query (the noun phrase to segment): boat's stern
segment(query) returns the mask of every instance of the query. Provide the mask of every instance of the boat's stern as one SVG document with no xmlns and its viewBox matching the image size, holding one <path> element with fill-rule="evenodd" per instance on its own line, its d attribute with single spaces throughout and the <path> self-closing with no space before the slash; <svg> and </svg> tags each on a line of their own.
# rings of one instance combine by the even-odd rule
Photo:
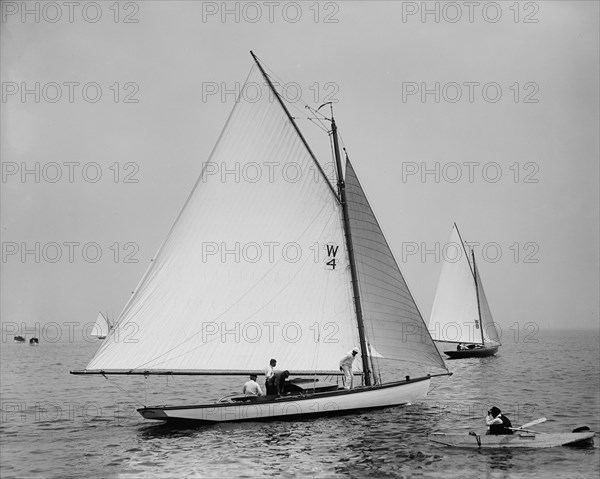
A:
<svg viewBox="0 0 600 479">
<path fill-rule="evenodd" d="M 573 441 L 565 445 L 571 447 L 582 448 L 586 448 L 593 447 L 594 443 L 595 432 L 591 431 L 587 431 L 583 432 L 574 432 L 573 435 L 576 436 Z"/>
</svg>

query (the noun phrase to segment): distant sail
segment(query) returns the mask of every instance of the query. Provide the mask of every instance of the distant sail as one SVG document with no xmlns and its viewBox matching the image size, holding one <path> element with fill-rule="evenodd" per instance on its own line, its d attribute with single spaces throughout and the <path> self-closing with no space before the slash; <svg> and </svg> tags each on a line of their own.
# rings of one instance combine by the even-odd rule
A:
<svg viewBox="0 0 600 479">
<path fill-rule="evenodd" d="M 109 323 L 107 318 L 105 318 L 103 314 L 99 312 L 95 323 L 92 328 L 90 335 L 95 337 L 102 338 L 107 337 L 109 330 Z"/>
<path fill-rule="evenodd" d="M 444 261 L 435 296 L 429 323 L 429 330 L 435 340 L 468 343 L 481 343 L 482 339 L 475 279 L 469 257 L 464 246 L 456 225 L 454 225 L 448 247 L 444 248 L 447 256 Z"/>
</svg>

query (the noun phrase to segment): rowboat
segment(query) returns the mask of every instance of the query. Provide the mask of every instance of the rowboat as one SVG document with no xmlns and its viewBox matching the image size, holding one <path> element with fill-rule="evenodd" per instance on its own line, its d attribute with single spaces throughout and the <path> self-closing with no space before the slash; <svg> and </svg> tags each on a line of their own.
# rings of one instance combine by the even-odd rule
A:
<svg viewBox="0 0 600 479">
<path fill-rule="evenodd" d="M 589 447 L 593 445 L 593 439 L 596 433 L 591 431 L 586 427 L 574 430 L 579 432 L 553 433 L 540 433 L 532 431 L 526 431 L 520 432 L 510 435 L 492 435 L 480 434 L 472 431 L 467 434 L 449 434 L 438 432 L 429 434 L 428 439 L 433 442 L 453 447 L 474 448 L 478 449 L 487 448 L 547 448 L 561 446 L 584 447 Z"/>
</svg>

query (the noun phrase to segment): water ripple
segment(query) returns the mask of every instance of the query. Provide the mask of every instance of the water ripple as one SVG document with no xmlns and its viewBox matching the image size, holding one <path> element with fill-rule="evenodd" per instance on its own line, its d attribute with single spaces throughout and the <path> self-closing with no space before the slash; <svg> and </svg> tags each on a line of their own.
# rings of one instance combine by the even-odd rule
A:
<svg viewBox="0 0 600 479">
<path fill-rule="evenodd" d="M 599 366 L 598 332 L 592 334 L 542 335 L 539 342 L 503 344 L 498 357 L 447 362 L 454 376 L 435 380 L 426 400 L 418 404 L 348 416 L 299 420 L 291 423 L 281 421 L 231 424 L 175 426 L 144 421 L 135 410 L 139 403 L 158 404 L 199 401 L 199 391 L 211 391 L 206 400 L 240 389 L 240 378 L 117 378 L 113 381 L 129 392 L 129 397 L 100 377 L 79 377 L 68 375 L 69 368 L 78 367 L 93 355 L 96 346 L 88 343 L 42 344 L 36 349 L 10 343 L 2 346 L 2 420 L 0 424 L 0 439 L 2 450 L 2 477 L 90 477 L 153 478 L 260 477 L 420 477 L 424 478 L 507 477 L 593 477 L 599 466 L 599 446 L 586 450 L 571 449 L 484 451 L 451 449 L 428 442 L 427 434 L 434 431 L 454 432 L 485 429 L 482 417 L 490 406 L 496 403 L 517 424 L 544 416 L 549 420 L 537 427 L 543 432 L 569 431 L 583 424 L 600 431 Z"/>
</svg>

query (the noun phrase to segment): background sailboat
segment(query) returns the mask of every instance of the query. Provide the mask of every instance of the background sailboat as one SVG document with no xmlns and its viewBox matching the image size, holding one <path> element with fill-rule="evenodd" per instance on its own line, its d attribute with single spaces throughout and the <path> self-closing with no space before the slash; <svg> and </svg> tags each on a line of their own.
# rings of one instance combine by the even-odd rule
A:
<svg viewBox="0 0 600 479">
<path fill-rule="evenodd" d="M 450 240 L 450 244 L 456 245 L 457 256 L 445 257 L 434 301 L 429 323 L 429 329 L 435 341 L 468 345 L 466 350 L 451 350 L 443 352 L 451 358 L 484 357 L 496 354 L 501 343 L 499 337 L 483 287 L 482 281 L 477 268 L 473 252 L 469 255 L 455 223 Z"/>
<path fill-rule="evenodd" d="M 448 373 L 347 157 L 343 176 L 335 120 L 329 118 L 338 182 L 332 185 L 257 58 L 255 63 L 209 160 L 162 247 L 105 341 L 85 370 L 72 371 L 77 374 L 99 374 L 234 375 L 261 374 L 271 357 L 293 375 L 310 375 L 314 381 L 297 389 L 300 395 L 243 399 L 253 403 L 232 403 L 230 399 L 206 404 L 141 408 L 139 412 L 148 419 L 183 419 L 205 421 L 231 421 L 316 415 L 403 404 L 423 398 L 428 391 L 431 366 Z M 361 359 L 354 362 L 355 372 L 363 375 L 365 385 L 350 391 L 321 388 L 316 376 L 339 374 L 338 360 L 355 345 L 360 345 Z M 132 325 L 137 332 L 133 341 L 111 341 Z M 380 370 L 384 368 L 394 381 L 382 384 Z M 268 88 L 257 97 L 257 84 Z M 235 172 L 246 172 L 246 176 L 236 178 Z"/>
<path fill-rule="evenodd" d="M 111 325 L 108 319 L 108 314 L 106 317 L 100 312 L 99 312 L 95 322 L 90 333 L 90 335 L 99 339 L 105 339 L 108 334 L 110 329 L 111 329 Z"/>
</svg>

